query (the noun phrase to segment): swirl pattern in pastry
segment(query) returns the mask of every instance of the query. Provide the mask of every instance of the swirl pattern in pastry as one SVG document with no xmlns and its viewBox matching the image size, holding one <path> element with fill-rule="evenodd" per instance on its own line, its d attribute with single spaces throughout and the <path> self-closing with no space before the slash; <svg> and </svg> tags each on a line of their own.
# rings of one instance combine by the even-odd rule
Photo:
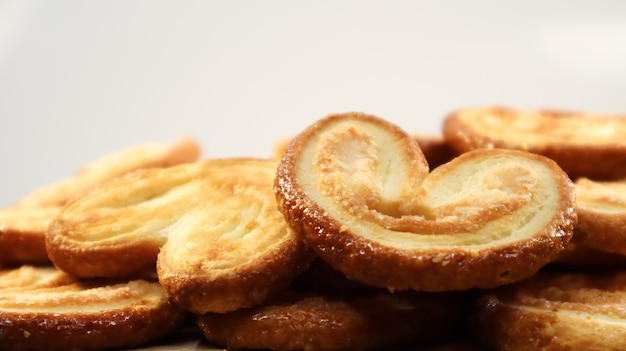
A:
<svg viewBox="0 0 626 351">
<path fill-rule="evenodd" d="M 318 256 L 350 278 L 366 284 L 391 289 L 437 291 L 495 287 L 530 277 L 546 264 L 554 260 L 570 240 L 576 219 L 573 184 L 560 167 L 549 158 L 521 151 L 498 149 L 482 149 L 466 153 L 430 172 L 424 157 L 415 140 L 398 127 L 377 117 L 360 113 L 329 115 L 306 129 L 291 141 L 279 166 L 275 184 L 275 192 L 279 208 L 296 231 Z"/>
<path fill-rule="evenodd" d="M 128 276 L 155 268 L 168 297 L 181 306 L 195 313 L 222 312 L 262 302 L 266 297 L 283 288 L 308 266 L 313 257 L 307 246 L 299 240 L 276 207 L 273 185 L 277 164 L 276 160 L 248 159 L 210 159 L 162 169 L 146 169 L 137 171 L 109 182 L 67 204 L 48 232 L 46 245 L 51 261 L 61 269 L 81 277 L 113 277 Z"/>
</svg>

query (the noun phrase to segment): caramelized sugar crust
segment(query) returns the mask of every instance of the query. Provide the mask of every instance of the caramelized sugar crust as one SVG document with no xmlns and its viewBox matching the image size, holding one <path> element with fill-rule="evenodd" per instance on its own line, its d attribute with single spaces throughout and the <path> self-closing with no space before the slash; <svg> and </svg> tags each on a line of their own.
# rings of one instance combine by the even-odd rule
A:
<svg viewBox="0 0 626 351">
<path fill-rule="evenodd" d="M 459 312 L 453 310 L 452 306 L 458 307 L 458 303 L 452 304 L 439 296 L 421 296 L 416 293 L 402 292 L 390 293 L 385 290 L 374 296 L 350 298 L 291 291 L 283 291 L 280 295 L 264 305 L 247 309 L 242 309 L 224 314 L 211 313 L 198 316 L 198 323 L 208 341 L 234 349 L 307 350 L 368 350 L 406 346 L 417 341 L 429 341 L 440 340 L 453 333 L 459 321 Z"/>
<path fill-rule="evenodd" d="M 543 155 L 555 160 L 572 178 L 585 177 L 596 179 L 613 179 L 626 177 L 626 144 L 623 139 L 626 134 L 626 118 L 619 116 L 596 115 L 564 111 L 526 111 L 496 106 L 460 109 L 447 116 L 443 125 L 443 133 L 448 144 L 460 153 L 479 148 L 502 148 L 523 150 Z"/>
<path fill-rule="evenodd" d="M 262 305 L 221 314 L 209 313 L 198 316 L 197 322 L 208 341 L 233 349 L 310 350 L 367 350 L 400 347 L 418 343 L 422 344 L 456 337 L 466 318 L 467 294 L 443 293 L 390 292 L 384 289 L 372 288 L 347 279 L 320 260 L 316 260 L 305 273 L 297 278 L 291 286 Z"/>
<path fill-rule="evenodd" d="M 474 316 L 470 324 L 475 336 L 485 344 L 495 349 L 508 350 L 622 350 L 626 348 L 626 336 L 624 329 L 626 314 L 623 307 L 626 300 L 626 273 L 622 271 L 608 271 L 591 273 L 540 273 L 526 281 L 489 292 L 477 300 Z"/>
<path fill-rule="evenodd" d="M 291 141 L 279 166 L 275 184 L 275 193 L 279 208 L 296 231 L 317 255 L 350 278 L 367 284 L 388 289 L 438 291 L 493 287 L 527 278 L 555 259 L 569 241 L 577 218 L 574 209 L 574 191 L 572 182 L 557 164 L 542 156 L 516 150 L 484 149 L 466 153 L 430 172 L 424 156 L 415 140 L 398 127 L 377 117 L 358 113 L 329 115 L 306 129 Z"/>
<path fill-rule="evenodd" d="M 210 187 L 212 174 L 220 171 L 209 162 L 198 162 L 164 168 L 142 169 L 114 179 L 69 202 L 50 226 L 46 238 L 46 246 L 50 259 L 58 268 L 80 277 L 110 277 L 131 276 L 136 273 L 155 268 L 157 256 L 161 248 L 170 237 L 179 232 L 202 231 L 204 222 L 212 214 L 207 204 L 213 196 Z"/>
<path fill-rule="evenodd" d="M 0 271 L 0 350 L 63 350 L 78 349 L 82 350 L 133 347 L 169 335 L 179 328 L 187 317 L 185 312 L 169 303 L 157 281 L 143 280 L 124 281 L 102 280 L 80 280 L 51 266 L 22 266 L 16 269 Z"/>
<path fill-rule="evenodd" d="M 60 216 L 53 222 L 47 236 L 47 248 L 51 261 L 60 268 L 80 277 L 112 277 L 129 276 L 145 270 L 156 269 L 167 294 L 174 301 L 192 312 L 225 311 L 262 302 L 268 296 L 286 286 L 291 279 L 305 269 L 313 257 L 306 245 L 299 240 L 276 207 L 272 188 L 278 162 L 271 160 L 247 159 L 214 159 L 159 169 L 143 169 L 113 180 L 67 204 Z"/>
<path fill-rule="evenodd" d="M 596 181 L 586 178 L 579 178 L 575 183 L 575 187 L 577 200 L 576 205 L 579 221 L 575 229 L 574 241 L 593 249 L 622 255 L 626 255 L 626 243 L 624 239 L 624 228 L 626 228 L 626 180 L 604 181 Z"/>
</svg>

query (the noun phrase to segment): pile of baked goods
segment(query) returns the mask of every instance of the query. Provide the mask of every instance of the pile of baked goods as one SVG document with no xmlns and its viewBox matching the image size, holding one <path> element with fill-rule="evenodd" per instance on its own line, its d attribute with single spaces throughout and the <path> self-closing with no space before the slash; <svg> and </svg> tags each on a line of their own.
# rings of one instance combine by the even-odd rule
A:
<svg viewBox="0 0 626 351">
<path fill-rule="evenodd" d="M 0 210 L 0 350 L 76 349 L 91 350 L 157 345 L 192 327 L 205 349 L 334 350 L 483 350 L 626 349 L 626 313 L 621 305 L 626 298 L 626 247 L 620 237 L 626 225 L 626 118 L 547 111 L 520 111 L 498 107 L 457 110 L 445 118 L 441 135 L 412 134 L 382 118 L 362 113 L 344 113 L 325 116 L 289 139 L 277 141 L 271 158 L 202 158 L 198 142 L 186 137 L 169 144 L 143 145 L 98 159 L 73 177 L 28 194 L 12 207 Z"/>
</svg>

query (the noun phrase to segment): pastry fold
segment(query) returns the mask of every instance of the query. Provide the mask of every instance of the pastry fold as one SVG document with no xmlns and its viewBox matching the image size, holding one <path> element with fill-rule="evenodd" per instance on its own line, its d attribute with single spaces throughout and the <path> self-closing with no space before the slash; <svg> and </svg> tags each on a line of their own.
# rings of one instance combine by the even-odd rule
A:
<svg viewBox="0 0 626 351">
<path fill-rule="evenodd" d="M 377 117 L 360 113 L 328 115 L 303 131 L 290 142 L 279 165 L 275 185 L 275 193 L 278 205 L 290 224 L 319 257 L 350 278 L 366 284 L 389 289 L 435 291 L 458 290 L 473 288 L 490 288 L 528 278 L 557 257 L 571 238 L 577 218 L 574 209 L 575 196 L 572 181 L 555 162 L 543 156 L 515 150 L 481 149 L 463 154 L 429 172 L 428 165 L 416 141 L 398 126 Z"/>
<path fill-rule="evenodd" d="M 497 106 L 486 107 L 465 108 L 454 111 L 445 118 L 442 129 L 446 141 L 452 148 L 461 153 L 480 148 L 501 148 L 522 150 L 543 155 L 552 159 L 573 179 L 584 177 L 596 179 L 616 179 L 626 177 L 626 144 L 623 139 L 626 134 L 626 116 L 592 114 L 554 110 L 523 110 Z"/>
<path fill-rule="evenodd" d="M 110 181 L 91 192 L 67 204 L 48 232 L 46 245 L 51 261 L 60 268 L 80 277 L 117 277 L 130 276 L 146 270 L 155 270 L 169 298 L 186 309 L 195 313 L 222 312 L 260 303 L 270 295 L 286 287 L 293 277 L 305 270 L 313 257 L 307 246 L 299 240 L 276 207 L 272 188 L 277 165 L 275 160 L 249 159 L 211 159 L 160 169 L 144 169 Z"/>
</svg>

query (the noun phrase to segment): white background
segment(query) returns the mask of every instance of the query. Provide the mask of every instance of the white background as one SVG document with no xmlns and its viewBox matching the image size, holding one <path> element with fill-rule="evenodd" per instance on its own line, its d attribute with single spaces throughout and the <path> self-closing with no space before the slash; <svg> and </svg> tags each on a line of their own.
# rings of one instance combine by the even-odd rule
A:
<svg viewBox="0 0 626 351">
<path fill-rule="evenodd" d="M 361 111 L 381 116 L 412 132 L 439 132 L 443 117 L 456 108 L 495 104 L 518 108 L 559 108 L 607 114 L 626 114 L 626 1 L 398 1 L 65 1 L 0 0 L 0 207 L 9 205 L 32 189 L 72 175 L 78 168 L 105 154 L 144 142 L 167 142 L 185 133 L 199 139 L 204 149 L 203 157 L 270 156 L 276 139 L 291 136 L 323 116 L 334 112 Z"/>
</svg>

